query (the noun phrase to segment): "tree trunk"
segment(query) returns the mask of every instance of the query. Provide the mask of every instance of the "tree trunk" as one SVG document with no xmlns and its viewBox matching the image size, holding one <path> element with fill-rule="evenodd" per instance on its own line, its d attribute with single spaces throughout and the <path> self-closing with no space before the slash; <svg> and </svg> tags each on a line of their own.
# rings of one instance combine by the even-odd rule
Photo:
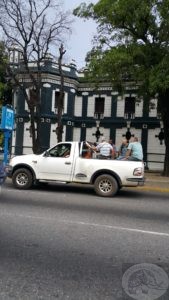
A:
<svg viewBox="0 0 169 300">
<path fill-rule="evenodd" d="M 169 177 L 169 90 L 166 90 L 166 92 L 160 95 L 159 102 L 159 110 L 160 110 L 163 123 L 164 129 L 164 140 L 166 148 L 164 162 L 164 167 L 162 175 L 165 176 Z"/>
<path fill-rule="evenodd" d="M 62 140 L 63 129 L 62 118 L 63 109 L 64 97 L 64 76 L 62 68 L 62 60 L 64 53 L 65 55 L 66 49 L 65 51 L 62 43 L 59 49 L 59 51 L 60 55 L 58 61 L 60 77 L 60 93 L 58 99 L 58 113 L 57 117 L 58 121 L 57 134 L 57 138 L 58 142 L 61 142 Z"/>
<path fill-rule="evenodd" d="M 166 150 L 165 155 L 164 166 L 163 175 L 169 177 L 169 118 L 168 120 L 164 119 L 166 120 L 163 120 L 164 126 L 164 134 L 165 142 Z M 168 116 L 169 114 L 169 109 L 168 111 Z"/>
<path fill-rule="evenodd" d="M 31 126 L 30 129 L 30 133 L 32 140 L 32 149 L 34 154 L 35 152 L 35 154 L 39 152 L 39 144 L 37 140 L 37 134 L 35 126 L 35 117 L 34 108 L 30 107 L 32 108 L 29 107 L 30 111 L 30 122 Z"/>
<path fill-rule="evenodd" d="M 29 103 L 30 117 L 30 122 L 31 126 L 30 130 L 30 134 L 32 138 L 32 149 L 34 154 L 38 154 L 41 153 L 41 140 L 40 136 L 41 132 L 41 125 L 39 113 L 38 112 L 37 116 L 36 116 L 34 108 L 34 105 L 30 105 Z M 37 124 L 37 126 L 34 125 Z M 37 107 L 36 108 L 38 111 Z"/>
<path fill-rule="evenodd" d="M 61 142 L 62 140 L 63 129 L 62 118 L 63 109 L 64 93 L 63 88 L 63 84 L 61 81 L 60 95 L 59 93 L 58 102 L 58 113 L 57 117 L 58 121 L 57 134 L 57 138 L 58 142 Z"/>
</svg>

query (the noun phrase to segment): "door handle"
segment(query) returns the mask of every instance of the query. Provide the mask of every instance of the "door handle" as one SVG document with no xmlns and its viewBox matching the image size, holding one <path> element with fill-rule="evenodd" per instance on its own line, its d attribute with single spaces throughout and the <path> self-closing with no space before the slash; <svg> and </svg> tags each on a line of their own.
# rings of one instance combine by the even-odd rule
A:
<svg viewBox="0 0 169 300">
<path fill-rule="evenodd" d="M 72 163 L 70 162 L 65 162 L 66 165 L 70 165 Z"/>
</svg>

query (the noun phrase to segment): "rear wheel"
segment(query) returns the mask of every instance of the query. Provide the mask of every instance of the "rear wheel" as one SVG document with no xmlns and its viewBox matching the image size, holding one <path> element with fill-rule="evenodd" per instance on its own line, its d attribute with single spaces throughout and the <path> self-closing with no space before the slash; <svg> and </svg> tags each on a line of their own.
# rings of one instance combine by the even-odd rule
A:
<svg viewBox="0 0 169 300">
<path fill-rule="evenodd" d="M 116 180 L 113 176 L 106 174 L 104 174 L 97 177 L 94 183 L 94 187 L 96 194 L 100 195 L 98 196 L 108 197 L 113 196 L 117 193 L 118 189 L 118 184 Z"/>
<path fill-rule="evenodd" d="M 19 189 L 28 189 L 32 186 L 33 182 L 33 177 L 30 171 L 29 170 L 24 168 L 19 168 L 21 169 L 16 170 L 13 175 L 12 177 L 12 181 L 15 187 Z"/>
</svg>

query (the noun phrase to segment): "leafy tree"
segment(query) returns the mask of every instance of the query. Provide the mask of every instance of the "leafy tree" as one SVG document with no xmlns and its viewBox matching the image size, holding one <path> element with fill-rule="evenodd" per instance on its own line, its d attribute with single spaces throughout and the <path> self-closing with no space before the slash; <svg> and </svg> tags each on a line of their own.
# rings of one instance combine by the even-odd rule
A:
<svg viewBox="0 0 169 300">
<path fill-rule="evenodd" d="M 90 76 L 93 80 L 109 80 L 113 86 L 123 89 L 126 83 L 128 84 L 135 82 L 138 88 L 138 96 L 143 95 L 148 107 L 150 101 L 155 96 L 158 100 L 158 109 L 161 114 L 164 127 L 164 137 L 166 149 L 163 174 L 169 177 L 169 84 L 169 0 L 101 0 L 94 4 L 86 5 L 82 4 L 73 11 L 75 15 L 81 17 L 94 19 L 98 25 L 98 31 L 93 48 L 87 57 L 88 65 Z"/>
<path fill-rule="evenodd" d="M 28 105 L 30 116 L 32 143 L 32 148 L 34 153 L 38 153 L 41 152 L 41 97 L 42 75 L 42 64 L 48 56 L 49 52 L 51 52 L 62 43 L 67 34 L 70 33 L 70 29 L 71 21 L 68 13 L 63 11 L 59 0 L 0 0 L 1 5 L 0 10 L 0 26 L 3 32 L 6 45 L 10 53 L 12 49 L 17 47 L 20 54 L 21 59 L 19 62 L 18 67 L 15 63 L 12 65 L 8 65 L 7 71 L 15 86 L 21 90 Z M 33 88 L 31 97 L 27 92 L 26 87 L 22 81 L 22 77 L 30 80 L 30 84 Z M 33 62 L 35 67 L 33 72 L 30 62 Z"/>
</svg>

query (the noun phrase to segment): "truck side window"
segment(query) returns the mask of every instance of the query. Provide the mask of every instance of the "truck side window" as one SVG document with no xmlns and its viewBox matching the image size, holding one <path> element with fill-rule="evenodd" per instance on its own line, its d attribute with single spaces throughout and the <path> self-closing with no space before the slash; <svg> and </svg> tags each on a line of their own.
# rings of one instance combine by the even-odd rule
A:
<svg viewBox="0 0 169 300">
<path fill-rule="evenodd" d="M 82 153 L 82 157 L 85 158 L 92 158 L 92 150 L 87 147 L 85 143 L 83 145 Z"/>
<path fill-rule="evenodd" d="M 54 157 L 68 157 L 70 156 L 71 148 L 71 144 L 60 144 L 56 146 L 49 151 L 49 156 Z"/>
</svg>

